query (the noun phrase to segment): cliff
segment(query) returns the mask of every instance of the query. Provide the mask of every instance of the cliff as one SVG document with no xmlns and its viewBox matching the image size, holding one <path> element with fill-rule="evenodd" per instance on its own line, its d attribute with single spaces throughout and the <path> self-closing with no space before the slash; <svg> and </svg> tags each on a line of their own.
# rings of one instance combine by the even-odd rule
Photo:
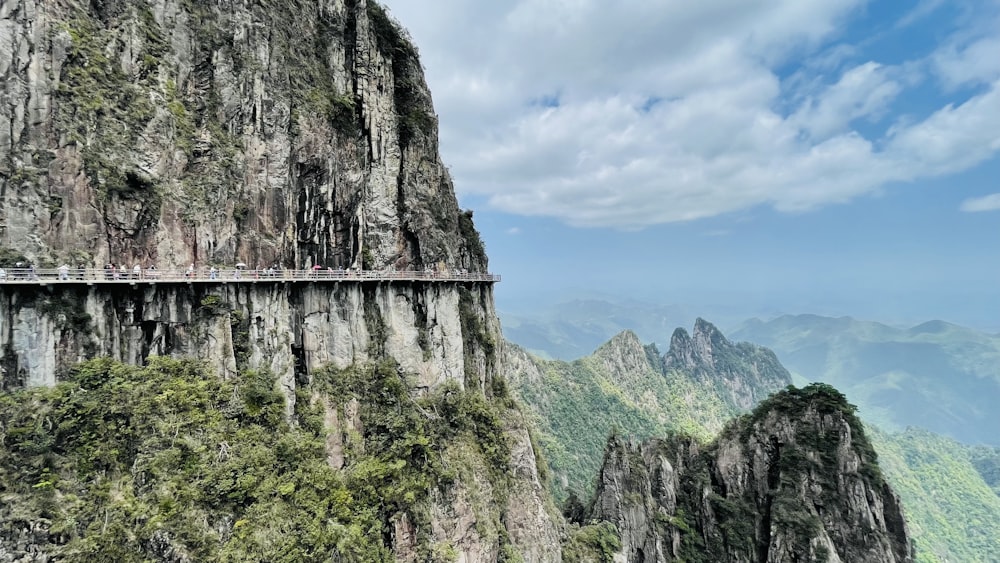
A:
<svg viewBox="0 0 1000 563">
<path fill-rule="evenodd" d="M 482 270 L 487 262 L 469 215 L 458 210 L 450 177 L 438 156 L 436 119 L 415 48 L 379 5 L 362 0 L 209 2 L 183 0 L 101 1 L 9 0 L 0 7 L 0 78 L 6 86 L 0 96 L 0 243 L 38 263 L 155 264 L 160 268 L 242 262 L 254 265 L 417 268 L 434 265 Z"/>
<path fill-rule="evenodd" d="M 45 267 L 64 263 L 99 268 L 106 263 L 177 268 L 235 264 L 382 269 L 486 270 L 486 257 L 469 213 L 458 209 L 450 178 L 438 155 L 436 121 L 415 48 L 378 4 L 364 2 L 68 2 L 15 0 L 0 10 L 0 168 L 0 267 L 18 259 Z M 69 294 L 5 288 L 0 303 L 0 345 L 4 350 L 4 385 L 49 384 L 72 363 L 99 353 L 133 362 L 151 354 L 189 355 L 210 359 L 224 376 L 233 373 L 242 354 L 248 366 L 274 368 L 288 387 L 297 370 L 305 374 L 319 365 L 366 361 L 372 348 L 398 356 L 407 368 L 424 372 L 424 383 L 463 378 L 464 355 L 458 311 L 459 291 L 420 286 L 299 292 L 288 286 L 202 292 L 173 287 L 138 290 L 81 289 Z M 478 318 L 498 335 L 489 287 L 473 288 Z M 203 299 L 224 304 L 223 314 L 198 314 Z M 418 338 L 426 360 L 409 351 Z M 368 336 L 389 339 L 388 351 Z"/>
<path fill-rule="evenodd" d="M 306 269 L 317 266 L 375 271 L 421 270 L 486 272 L 487 260 L 470 212 L 459 210 L 450 177 L 438 154 L 437 122 L 417 53 L 404 31 L 376 3 L 363 0 L 258 0 L 251 2 L 171 0 L 9 0 L 0 9 L 0 268 L 19 262 L 99 268 L 108 263 L 164 269 L 233 267 L 236 263 Z M 426 422 L 435 441 L 426 455 L 447 467 L 404 503 L 372 507 L 384 533 L 373 540 L 398 560 L 417 560 L 433 548 L 468 561 L 494 561 L 507 556 L 538 562 L 559 560 L 558 531 L 524 418 L 505 396 L 503 343 L 489 282 L 369 280 L 336 282 L 183 283 L 0 285 L 1 389 L 74 384 L 78 362 L 101 356 L 134 365 L 159 362 L 153 357 L 195 358 L 239 399 L 249 376 L 272 374 L 284 419 L 265 428 L 278 436 L 322 411 L 324 459 L 341 480 L 366 468 L 365 445 L 403 437 L 375 423 L 387 401 L 425 410 L 454 395 L 486 400 L 487 421 L 475 424 L 433 417 Z M 89 538 L 88 521 L 51 534 L 52 514 L 27 510 L 34 491 L 4 489 L 0 560 L 41 561 L 64 555 L 74 539 Z M 118 474 L 141 460 L 131 443 L 127 452 L 95 477 L 67 461 L 65 495 L 87 494 L 72 484 L 92 478 L 142 495 L 149 491 Z M 344 391 L 330 380 L 383 365 L 401 384 L 398 395 Z M 157 560 L 190 560 L 191 540 L 149 532 L 140 552 Z M 499 432 L 499 451 L 453 446 L 445 438 L 482 426 Z M 234 520 L 217 513 L 209 518 L 223 539 L 236 533 Z M 41 391 L 16 391 L 11 397 L 41 406 L 54 399 Z M 70 427 L 81 422 L 61 411 L 47 418 Z M 108 511 L 109 527 L 132 525 Z M 415 463 L 404 455 L 379 464 Z M 225 401 L 203 405 L 214 414 Z"/>
<path fill-rule="evenodd" d="M 772 396 L 751 413 L 731 422 L 718 438 L 706 445 L 680 437 L 637 444 L 614 436 L 608 444 L 590 517 L 615 524 L 620 533 L 623 559 L 631 562 L 674 561 L 752 562 L 829 561 L 903 562 L 912 560 L 910 542 L 899 501 L 880 474 L 874 452 L 852 408 L 842 395 L 829 386 L 817 384 L 798 390 L 791 388 Z"/>
</svg>

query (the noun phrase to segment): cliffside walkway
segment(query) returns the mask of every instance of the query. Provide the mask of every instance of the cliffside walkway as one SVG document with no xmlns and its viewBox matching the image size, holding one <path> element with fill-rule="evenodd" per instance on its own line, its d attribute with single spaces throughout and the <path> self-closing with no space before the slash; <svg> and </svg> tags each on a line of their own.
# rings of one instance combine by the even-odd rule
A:
<svg viewBox="0 0 1000 563">
<path fill-rule="evenodd" d="M 495 283 L 500 281 L 500 275 L 485 273 L 423 271 L 355 270 L 333 270 L 321 269 L 299 270 L 272 270 L 230 269 L 218 270 L 214 273 L 201 269 L 192 272 L 187 270 L 159 270 L 151 269 L 123 271 L 119 270 L 64 268 L 31 270 L 33 269 L 0 269 L 0 285 L 50 285 L 73 284 L 97 285 L 112 284 L 146 284 L 181 283 L 218 284 L 241 283 L 245 284 L 290 282 L 297 283 L 336 282 L 403 282 L 418 281 L 441 282 L 478 282 Z"/>
</svg>

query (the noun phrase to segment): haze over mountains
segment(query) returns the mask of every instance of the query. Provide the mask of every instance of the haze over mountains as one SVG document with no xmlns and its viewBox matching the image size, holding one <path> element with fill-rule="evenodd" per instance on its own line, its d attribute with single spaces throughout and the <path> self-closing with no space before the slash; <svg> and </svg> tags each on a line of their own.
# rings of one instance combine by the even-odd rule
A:
<svg viewBox="0 0 1000 563">
<path fill-rule="evenodd" d="M 1000 336 L 942 321 L 930 321 L 906 328 L 845 317 L 836 318 L 813 315 L 784 315 L 769 321 L 754 319 L 738 321 L 721 310 L 722 321 L 703 315 L 723 326 L 736 327 L 726 332 L 733 340 L 752 342 L 772 349 L 798 385 L 810 381 L 824 381 L 843 391 L 858 406 L 864 419 L 892 431 L 912 425 L 922 427 L 969 444 L 999 445 L 1000 416 L 993 411 L 1000 398 Z M 506 338 L 541 356 L 569 360 L 585 356 L 623 330 L 633 330 L 641 340 L 666 346 L 675 326 L 692 326 L 695 316 L 681 306 L 591 299 L 561 303 L 534 313 L 501 314 Z"/>
<path fill-rule="evenodd" d="M 735 339 L 752 341 L 773 349 L 788 369 L 805 379 L 825 381 L 840 389 L 859 405 L 866 419 L 888 429 L 918 426 L 973 444 L 1000 445 L 1000 417 L 996 410 L 1000 392 L 1000 337 L 940 321 L 930 321 L 908 329 L 894 328 L 881 323 L 861 321 L 845 317 L 836 319 L 811 315 L 783 316 L 768 322 L 753 319 L 732 333 Z"/>
</svg>

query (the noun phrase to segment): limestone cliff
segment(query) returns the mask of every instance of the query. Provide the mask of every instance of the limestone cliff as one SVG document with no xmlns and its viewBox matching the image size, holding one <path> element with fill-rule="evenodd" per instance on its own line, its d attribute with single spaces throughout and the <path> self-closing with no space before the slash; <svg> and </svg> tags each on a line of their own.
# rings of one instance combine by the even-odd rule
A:
<svg viewBox="0 0 1000 563">
<path fill-rule="evenodd" d="M 451 179 L 438 154 L 437 122 L 414 45 L 378 4 L 364 0 L 101 0 L 4 0 L 0 10 L 0 267 L 18 259 L 42 266 L 123 264 L 171 268 L 275 264 L 283 269 L 322 266 L 376 270 L 486 270 L 487 260 L 470 212 L 459 210 Z M 407 377 L 409 395 L 417 398 L 455 386 L 493 400 L 504 386 L 503 346 L 490 283 L 369 281 L 340 283 L 174 284 L 26 286 L 0 285 L 0 389 L 55 384 L 76 362 L 101 355 L 138 365 L 154 355 L 200 358 L 224 378 L 260 369 L 276 375 L 289 421 L 304 400 L 317 405 L 325 400 L 312 385 L 318 373 L 389 360 Z M 493 562 L 506 553 L 537 562 L 559 560 L 558 532 L 522 416 L 510 405 L 502 407 L 510 475 L 483 474 L 484 460 L 466 452 L 440 451 L 445 464 L 468 473 L 430 495 L 430 539 L 453 549 L 462 560 Z M 41 522 L 27 521 L 22 528 L 0 534 L 0 553 L 28 561 L 46 561 L 47 553 L 29 540 Z M 415 558 L 408 513 L 400 513 L 390 543 L 399 559 Z M 344 428 L 344 412 L 329 415 L 332 431 Z M 331 465 L 342 456 L 334 439 L 328 445 Z M 505 503 L 481 491 L 503 486 Z"/>
<path fill-rule="evenodd" d="M 880 475 L 873 450 L 845 397 L 828 386 L 817 384 L 801 390 L 790 389 L 774 395 L 752 413 L 732 422 L 716 440 L 705 446 L 683 437 L 636 444 L 614 436 L 608 444 L 590 517 L 615 524 L 620 532 L 623 560 L 634 562 L 672 561 L 753 562 L 911 562 L 910 542 L 898 499 Z"/>
<path fill-rule="evenodd" d="M 438 156 L 436 119 L 414 46 L 377 4 L 363 0 L 266 0 L 250 2 L 173 0 L 105 1 L 7 0 L 0 7 L 0 219 L 0 243 L 36 262 L 156 264 L 163 267 L 242 262 L 252 264 L 363 266 L 367 268 L 444 266 L 484 270 L 486 259 L 468 214 L 458 210 L 449 174 Z"/>
</svg>

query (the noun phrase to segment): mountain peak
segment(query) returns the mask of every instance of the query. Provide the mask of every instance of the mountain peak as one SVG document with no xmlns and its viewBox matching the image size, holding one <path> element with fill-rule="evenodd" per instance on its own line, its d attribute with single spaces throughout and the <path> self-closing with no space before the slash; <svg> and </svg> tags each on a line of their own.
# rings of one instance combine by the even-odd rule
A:
<svg viewBox="0 0 1000 563">
<path fill-rule="evenodd" d="M 616 374 L 624 379 L 634 379 L 648 377 L 652 369 L 647 356 L 647 350 L 640 340 L 637 334 L 629 329 L 618 334 L 595 351 L 594 357 L 605 364 L 609 373 Z"/>
<path fill-rule="evenodd" d="M 748 409 L 772 392 L 791 383 L 791 377 L 771 350 L 747 343 L 734 344 L 725 337 L 719 329 L 706 320 L 699 318 L 696 322 L 691 336 L 683 329 L 676 329 L 672 337 L 669 349 L 663 360 L 665 367 L 687 373 L 697 380 L 710 385 L 719 385 L 728 391 L 724 394 L 731 405 L 740 409 Z"/>
</svg>

